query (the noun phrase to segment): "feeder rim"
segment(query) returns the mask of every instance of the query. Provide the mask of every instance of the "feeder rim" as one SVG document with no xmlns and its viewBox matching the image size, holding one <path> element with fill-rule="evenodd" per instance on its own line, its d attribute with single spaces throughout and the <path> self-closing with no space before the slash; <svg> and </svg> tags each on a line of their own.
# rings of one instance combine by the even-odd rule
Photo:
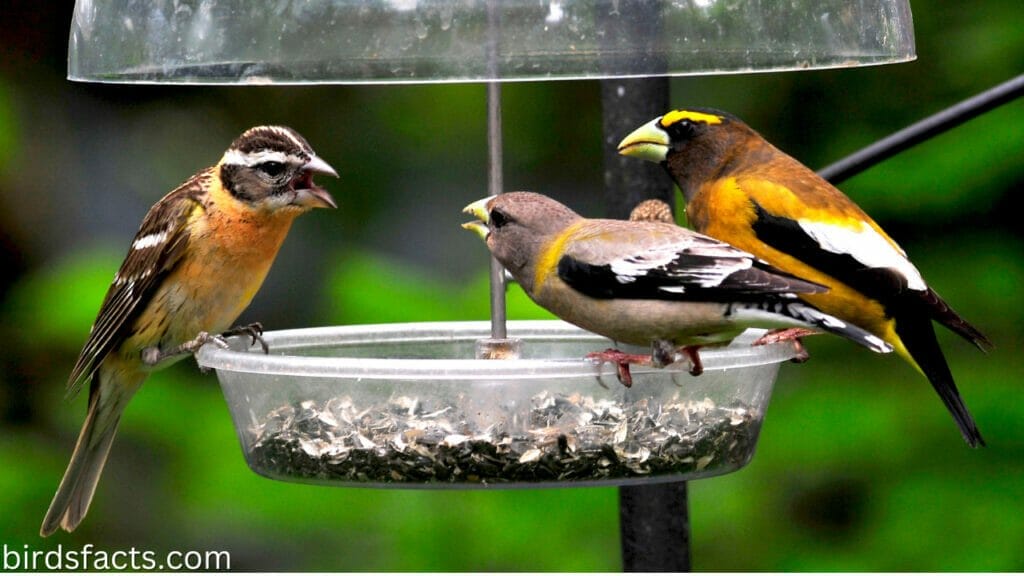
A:
<svg viewBox="0 0 1024 576">
<path fill-rule="evenodd" d="M 291 355 L 288 351 L 299 349 L 336 348 L 340 346 L 379 344 L 383 354 L 387 346 L 395 344 L 442 342 L 472 342 L 489 337 L 490 325 L 488 321 L 456 321 L 327 326 L 264 332 L 263 337 L 272 353 L 265 355 L 259 345 L 251 345 L 246 335 L 229 338 L 230 349 L 224 349 L 215 344 L 204 345 L 195 355 L 200 367 L 229 372 L 290 376 L 362 378 L 366 379 L 477 380 L 485 379 L 506 380 L 565 378 L 587 376 L 615 378 L 616 368 L 610 364 L 599 365 L 584 359 L 535 359 L 489 360 L 441 358 L 431 359 L 407 358 Z M 749 344 L 764 331 L 748 330 L 726 347 L 701 349 L 701 357 L 706 372 L 784 362 L 796 356 L 794 346 L 784 343 L 753 347 Z M 524 343 L 575 339 L 592 344 L 595 352 L 615 345 L 609 340 L 559 320 L 508 321 L 508 337 L 524 339 Z M 678 373 L 688 376 L 689 364 L 682 362 L 662 369 L 638 366 L 631 369 L 634 374 L 658 372 Z M 636 346 L 622 349 L 644 350 Z"/>
</svg>

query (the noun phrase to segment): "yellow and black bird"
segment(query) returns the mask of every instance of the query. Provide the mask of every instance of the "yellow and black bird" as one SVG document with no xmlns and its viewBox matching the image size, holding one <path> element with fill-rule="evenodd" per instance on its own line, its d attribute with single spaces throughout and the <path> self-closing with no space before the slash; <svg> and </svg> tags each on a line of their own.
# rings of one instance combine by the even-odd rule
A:
<svg viewBox="0 0 1024 576">
<path fill-rule="evenodd" d="M 954 418 L 966 442 L 974 448 L 985 443 L 961 397 L 936 338 L 932 320 L 937 321 L 984 351 L 992 343 L 957 313 L 931 288 L 897 243 L 853 201 L 806 166 L 778 149 L 738 118 L 709 108 L 671 111 L 636 129 L 619 144 L 619 153 L 662 164 L 684 194 L 688 220 L 696 230 L 746 250 L 782 270 L 830 288 L 826 293 L 800 294 L 801 298 L 825 312 L 859 326 L 886 340 L 908 362 L 927 377 Z"/>
<path fill-rule="evenodd" d="M 728 244 L 664 221 L 587 219 L 551 198 L 531 192 L 510 192 L 476 201 L 463 210 L 479 219 L 463 226 L 477 233 L 532 300 L 564 320 L 618 342 L 652 346 L 652 356 L 639 356 L 612 350 L 589 355 L 591 359 L 618 363 L 620 380 L 627 386 L 631 383 L 628 364 L 639 363 L 662 366 L 676 361 L 679 351 L 690 360 L 694 375 L 703 370 L 697 350 L 700 346 L 726 344 L 749 327 L 769 328 L 792 327 L 815 328 L 837 334 L 880 353 L 892 348 L 864 330 L 823 313 L 798 299 L 797 294 L 824 291 L 823 287 L 787 274 Z"/>
<path fill-rule="evenodd" d="M 69 395 L 74 395 L 87 380 L 90 384 L 87 415 L 69 464 L 39 531 L 45 537 L 60 528 L 71 532 L 86 515 L 124 409 L 151 371 L 171 365 L 232 326 L 260 287 L 295 217 L 315 207 L 337 207 L 331 196 L 311 179 L 316 172 L 337 177 L 335 170 L 315 154 L 307 141 L 292 128 L 264 125 L 248 130 L 235 140 L 215 166 L 200 171 L 155 204 L 146 215 L 108 292 L 68 381 Z"/>
</svg>

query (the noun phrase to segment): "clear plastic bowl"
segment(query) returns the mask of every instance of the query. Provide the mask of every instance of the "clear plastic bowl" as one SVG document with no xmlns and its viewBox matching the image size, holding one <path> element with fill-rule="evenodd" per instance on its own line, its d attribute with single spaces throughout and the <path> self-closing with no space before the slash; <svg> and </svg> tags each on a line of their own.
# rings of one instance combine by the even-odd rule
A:
<svg viewBox="0 0 1024 576">
<path fill-rule="evenodd" d="M 909 61 L 916 57 L 910 0 L 803 0 L 799 2 L 732 0 L 650 0 L 639 2 L 612 0 L 312 0 L 297 2 L 274 0 L 201 0 L 195 1 L 77 0 L 69 38 L 68 77 L 73 80 L 108 82 L 245 84 L 298 83 L 406 83 L 526 80 L 727 73 L 841 67 Z"/>
<path fill-rule="evenodd" d="M 704 373 L 694 378 L 685 364 L 659 369 L 635 366 L 632 388 L 619 383 L 614 365 L 599 365 L 583 359 L 585 354 L 614 346 L 610 341 L 559 321 L 509 322 L 509 336 L 522 340 L 522 359 L 473 360 L 476 340 L 489 337 L 489 322 L 469 322 L 367 325 L 266 332 L 269 356 L 243 338 L 232 338 L 230 350 L 207 344 L 196 354 L 200 366 L 215 369 L 231 412 L 247 463 L 255 472 L 274 479 L 335 485 L 420 488 L 521 487 L 624 484 L 692 479 L 728 473 L 742 467 L 751 459 L 779 364 L 795 356 L 792 344 L 750 346 L 758 331 L 744 333 L 728 347 L 702 350 Z"/>
</svg>

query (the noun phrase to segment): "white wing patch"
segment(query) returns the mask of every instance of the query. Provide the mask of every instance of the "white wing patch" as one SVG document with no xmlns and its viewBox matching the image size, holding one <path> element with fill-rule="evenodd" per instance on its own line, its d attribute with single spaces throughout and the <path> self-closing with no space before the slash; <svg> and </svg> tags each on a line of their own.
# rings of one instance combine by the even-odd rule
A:
<svg viewBox="0 0 1024 576">
<path fill-rule="evenodd" d="M 692 287 L 711 288 L 718 286 L 724 279 L 737 272 L 751 267 L 753 257 L 730 246 L 717 242 L 702 243 L 690 242 L 679 242 L 672 244 L 654 247 L 643 252 L 610 262 L 609 266 L 617 281 L 623 284 L 632 283 L 638 278 L 649 274 L 654 271 L 664 272 L 668 277 L 682 279 Z M 714 265 L 697 267 L 672 265 L 681 257 L 685 258 L 687 253 L 713 261 Z M 686 289 L 684 285 L 675 284 L 658 288 L 662 291 L 672 293 L 685 293 Z"/>
<path fill-rule="evenodd" d="M 927 286 L 919 271 L 906 257 L 902 251 L 896 248 L 867 224 L 861 223 L 859 230 L 825 223 L 800 220 L 799 224 L 805 233 L 816 241 L 823 250 L 838 254 L 847 254 L 869 268 L 887 268 L 895 270 L 905 277 L 909 289 L 922 291 L 927 290 Z"/>
<path fill-rule="evenodd" d="M 148 234 L 137 239 L 133 242 L 132 247 L 133 250 L 141 250 L 154 247 L 164 243 L 167 239 L 169 234 L 166 230 L 161 232 Z"/>
</svg>

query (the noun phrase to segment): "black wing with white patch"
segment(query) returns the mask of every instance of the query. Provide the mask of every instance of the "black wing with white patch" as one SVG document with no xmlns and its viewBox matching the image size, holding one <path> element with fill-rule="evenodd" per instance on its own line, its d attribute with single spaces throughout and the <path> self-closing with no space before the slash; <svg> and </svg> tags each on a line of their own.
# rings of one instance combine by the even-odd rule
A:
<svg viewBox="0 0 1024 576">
<path fill-rule="evenodd" d="M 596 298 L 648 299 L 731 302 L 760 300 L 769 297 L 791 299 L 798 293 L 814 293 L 827 291 L 825 287 L 798 278 L 777 270 L 747 253 L 708 237 L 698 236 L 684 243 L 674 243 L 648 248 L 631 255 L 601 264 L 589 263 L 568 255 L 561 258 L 557 268 L 559 277 L 567 284 L 581 293 Z"/>
<path fill-rule="evenodd" d="M 752 226 L 756 236 L 766 244 L 780 251 L 791 255 L 810 266 L 819 270 L 882 304 L 888 317 L 897 317 L 911 309 L 918 313 L 933 318 L 983 350 L 992 346 L 991 342 L 977 329 L 956 312 L 932 289 L 923 285 L 923 279 L 913 271 L 922 287 L 916 288 L 909 285 L 907 273 L 891 267 L 870 267 L 848 253 L 825 250 L 797 221 L 781 216 L 773 215 L 755 201 L 751 201 L 757 216 Z M 905 324 L 897 327 L 897 332 L 907 329 Z"/>
<path fill-rule="evenodd" d="M 771 214 L 757 202 L 751 201 L 755 210 L 756 218 L 752 226 L 757 237 L 766 244 L 792 256 L 852 287 L 869 297 L 887 305 L 898 295 L 907 289 L 907 279 L 894 269 L 870 267 L 864 264 L 848 253 L 834 252 L 826 250 L 795 221 L 788 218 Z"/>
<path fill-rule="evenodd" d="M 187 224 L 192 211 L 200 205 L 199 197 L 212 176 L 209 170 L 198 174 L 155 204 L 146 215 L 126 257 L 109 288 L 91 331 L 68 380 L 68 397 L 75 396 L 85 381 L 89 380 L 107 355 L 122 342 L 135 319 L 143 310 L 165 277 L 175 268 L 184 253 L 188 240 Z"/>
</svg>

